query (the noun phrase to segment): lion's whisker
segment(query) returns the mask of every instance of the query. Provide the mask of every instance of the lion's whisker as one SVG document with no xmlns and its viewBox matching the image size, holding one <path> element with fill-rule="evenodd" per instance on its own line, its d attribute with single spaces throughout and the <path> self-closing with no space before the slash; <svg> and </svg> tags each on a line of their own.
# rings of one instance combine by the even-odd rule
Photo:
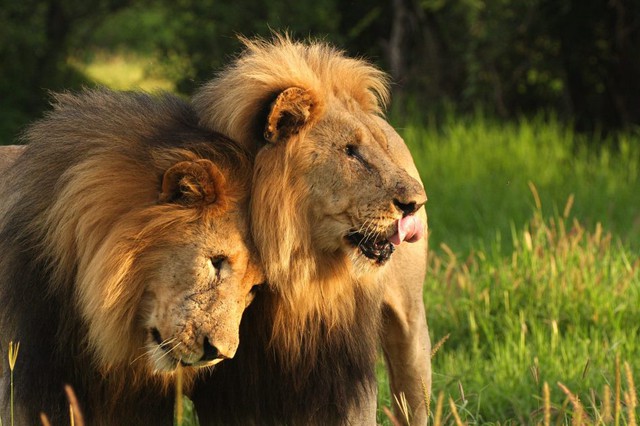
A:
<svg viewBox="0 0 640 426">
<path fill-rule="evenodd" d="M 163 340 L 158 346 L 163 348 L 164 350 L 164 347 L 169 345 L 176 341 L 177 339 L 175 336 L 174 338 L 168 339 Z"/>
<path fill-rule="evenodd" d="M 165 351 L 160 357 L 156 359 L 156 362 L 158 362 L 168 355 L 170 355 L 170 353 L 179 347 L 182 343 L 183 342 L 178 342 L 177 344 L 170 349 Z"/>
<path fill-rule="evenodd" d="M 370 239 L 375 236 L 375 224 L 373 219 L 366 219 L 368 220 L 364 223 L 368 223 L 366 231 L 362 242 L 365 243 L 369 242 Z"/>
</svg>

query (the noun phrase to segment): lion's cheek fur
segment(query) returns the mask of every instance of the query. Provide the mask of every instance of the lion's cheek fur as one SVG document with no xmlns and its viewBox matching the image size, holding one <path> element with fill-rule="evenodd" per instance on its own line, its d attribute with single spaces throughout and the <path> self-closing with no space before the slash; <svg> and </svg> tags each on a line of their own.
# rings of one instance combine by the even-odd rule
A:
<svg viewBox="0 0 640 426">
<path fill-rule="evenodd" d="M 325 200 L 320 199 L 314 194 L 313 183 L 303 177 L 313 173 L 304 173 L 309 163 L 281 154 L 285 147 L 271 147 L 258 155 L 256 161 L 251 204 L 252 216 L 252 231 L 256 245 L 261 254 L 268 280 L 280 296 L 280 302 L 273 306 L 272 342 L 284 364 L 294 366 L 304 358 L 305 365 L 312 365 L 324 333 L 349 334 L 358 316 L 356 305 L 359 296 L 365 292 L 368 300 L 377 300 L 382 292 L 380 285 L 376 280 L 367 278 L 370 266 L 364 271 L 350 261 L 352 249 L 346 247 L 343 237 L 350 226 L 340 215 L 314 215 L 314 211 L 321 211 Z M 346 202 L 343 210 L 349 210 Z M 302 153 L 298 152 L 302 157 L 309 158 Z"/>
</svg>

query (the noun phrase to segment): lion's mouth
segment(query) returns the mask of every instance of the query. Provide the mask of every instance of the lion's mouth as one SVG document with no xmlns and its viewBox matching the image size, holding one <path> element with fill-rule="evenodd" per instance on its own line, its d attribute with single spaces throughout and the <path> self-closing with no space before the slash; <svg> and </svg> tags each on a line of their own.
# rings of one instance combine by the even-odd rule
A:
<svg viewBox="0 0 640 426">
<path fill-rule="evenodd" d="M 354 247 L 359 250 L 362 255 L 372 260 L 377 264 L 381 265 L 388 261 L 395 248 L 394 247 L 385 236 L 380 235 L 368 236 L 358 232 L 352 232 L 346 235 L 347 241 Z"/>
<path fill-rule="evenodd" d="M 183 367 L 199 368 L 204 367 L 210 367 L 221 362 L 224 358 L 218 358 L 211 360 L 201 360 L 193 362 L 189 362 L 174 356 L 172 352 L 175 347 L 172 347 L 168 342 L 163 340 L 158 329 L 154 327 L 150 329 L 151 338 L 157 346 L 153 353 L 157 355 L 158 362 L 157 365 L 158 370 L 174 371 L 180 364 Z"/>
</svg>

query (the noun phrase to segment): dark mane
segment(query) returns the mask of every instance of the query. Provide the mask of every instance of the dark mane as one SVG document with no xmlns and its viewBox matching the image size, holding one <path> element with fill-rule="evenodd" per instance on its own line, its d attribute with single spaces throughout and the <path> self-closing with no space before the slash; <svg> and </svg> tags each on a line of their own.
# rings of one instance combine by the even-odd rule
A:
<svg viewBox="0 0 640 426">
<path fill-rule="evenodd" d="M 5 354 L 9 340 L 20 341 L 20 350 L 15 369 L 16 412 L 25 411 L 29 424 L 39 424 L 38 411 L 46 412 L 53 424 L 69 424 L 67 402 L 64 397 L 63 384 L 71 384 L 83 406 L 87 423 L 130 424 L 173 424 L 173 396 L 171 383 L 144 375 L 133 366 L 120 366 L 116 374 L 107 374 L 99 367 L 87 342 L 87 321 L 76 306 L 78 255 L 73 233 L 77 228 L 68 228 L 69 241 L 59 243 L 62 247 L 52 250 L 50 234 L 69 224 L 56 222 L 52 207 L 57 201 L 66 200 L 68 209 L 74 209 L 74 197 L 68 195 L 71 171 L 106 177 L 115 169 L 122 170 L 124 186 L 96 186 L 94 191 L 105 191 L 105 195 L 134 188 L 129 204 L 121 205 L 122 211 L 147 203 L 155 204 L 167 160 L 162 155 L 178 157 L 191 153 L 211 160 L 240 187 L 250 180 L 251 158 L 234 143 L 218 134 L 201 129 L 190 105 L 175 96 L 90 90 L 77 94 L 66 93 L 55 95 L 54 109 L 24 133 L 22 140 L 29 145 L 0 183 L 0 247 L 0 349 Z M 0 407 L 4 413 L 8 412 L 8 380 L 3 380 Z M 1 371 L 9 372 L 5 355 Z M 96 206 L 94 217 L 101 217 L 100 206 Z M 89 160 L 95 169 L 85 170 Z M 117 410 L 104 409 L 110 405 L 117 406 Z"/>
<path fill-rule="evenodd" d="M 357 295 L 356 316 L 359 320 L 345 333 L 343 328 L 332 331 L 325 327 L 319 340 L 315 344 L 316 354 L 301 353 L 300 362 L 290 367 L 282 363 L 281 348 L 271 344 L 273 312 L 279 296 L 266 288 L 257 297 L 245 313 L 241 327 L 241 344 L 236 357 L 217 366 L 194 390 L 194 400 L 202 424 L 242 425 L 255 423 L 266 425 L 297 424 L 342 425 L 353 408 L 358 408 L 364 394 L 375 390 L 375 364 L 380 318 L 380 301 L 363 291 Z M 315 360 L 313 364 L 304 361 Z"/>
</svg>

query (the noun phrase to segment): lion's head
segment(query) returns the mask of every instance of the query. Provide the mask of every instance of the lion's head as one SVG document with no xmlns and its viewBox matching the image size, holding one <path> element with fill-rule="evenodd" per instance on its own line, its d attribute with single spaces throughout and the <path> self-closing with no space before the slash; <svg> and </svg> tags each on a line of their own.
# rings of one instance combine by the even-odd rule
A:
<svg viewBox="0 0 640 426">
<path fill-rule="evenodd" d="M 392 153 L 387 135 L 390 126 L 379 116 L 388 96 L 387 79 L 382 72 L 364 61 L 350 58 L 324 43 L 295 43 L 285 36 L 276 36 L 273 42 L 245 39 L 246 51 L 195 95 L 194 103 L 202 125 L 227 134 L 249 148 L 259 149 L 255 163 L 251 207 L 253 236 L 264 262 L 268 281 L 283 294 L 283 315 L 276 314 L 274 337 L 282 336 L 293 351 L 308 324 L 323 323 L 329 327 L 348 327 L 354 318 L 357 290 L 382 295 L 374 276 L 393 254 L 394 244 L 421 238 L 425 226 L 413 214 L 426 202 L 423 186 L 408 174 Z M 298 326 L 290 327 L 292 317 Z"/>
<path fill-rule="evenodd" d="M 26 131 L 27 149 L 10 166 L 0 185 L 0 198 L 5 201 L 0 217 L 0 297 L 3 307 L 0 317 L 2 345 L 9 339 L 22 340 L 20 376 L 25 410 L 36 411 L 46 403 L 45 412 L 56 410 L 50 400 L 60 393 L 60 383 L 70 383 L 83 394 L 83 401 L 94 415 L 106 402 L 101 400 L 102 388 L 113 403 L 123 394 L 130 400 L 147 398 L 160 404 L 175 376 L 171 373 L 179 365 L 201 368 L 234 356 L 238 346 L 240 320 L 253 295 L 253 287 L 265 281 L 259 259 L 249 231 L 248 212 L 249 185 L 252 167 L 250 155 L 225 137 L 199 128 L 190 106 L 176 97 L 94 90 L 77 95 L 57 94 L 53 111 Z M 186 380 L 196 376 L 196 368 L 184 369 Z"/>
<path fill-rule="evenodd" d="M 117 364 L 118 359 L 146 364 L 155 371 L 172 371 L 179 365 L 195 367 L 212 365 L 224 359 L 233 357 L 239 344 L 238 334 L 241 317 L 245 308 L 251 301 L 253 287 L 264 280 L 249 235 L 247 218 L 241 203 L 246 195 L 239 191 L 240 184 L 229 182 L 211 160 L 197 157 L 185 150 L 182 160 L 175 163 L 164 172 L 161 188 L 156 204 L 141 205 L 139 209 L 125 216 L 105 241 L 99 255 L 104 259 L 91 263 L 81 284 L 86 286 L 81 293 L 83 312 L 89 325 L 89 334 L 104 362 Z M 128 306 L 122 299 L 127 293 L 126 287 L 137 294 L 128 294 L 135 306 Z M 131 337 L 121 339 L 127 329 Z M 113 341 L 121 341 L 121 345 L 113 345 Z M 138 354 L 145 347 L 146 354 Z"/>
</svg>

